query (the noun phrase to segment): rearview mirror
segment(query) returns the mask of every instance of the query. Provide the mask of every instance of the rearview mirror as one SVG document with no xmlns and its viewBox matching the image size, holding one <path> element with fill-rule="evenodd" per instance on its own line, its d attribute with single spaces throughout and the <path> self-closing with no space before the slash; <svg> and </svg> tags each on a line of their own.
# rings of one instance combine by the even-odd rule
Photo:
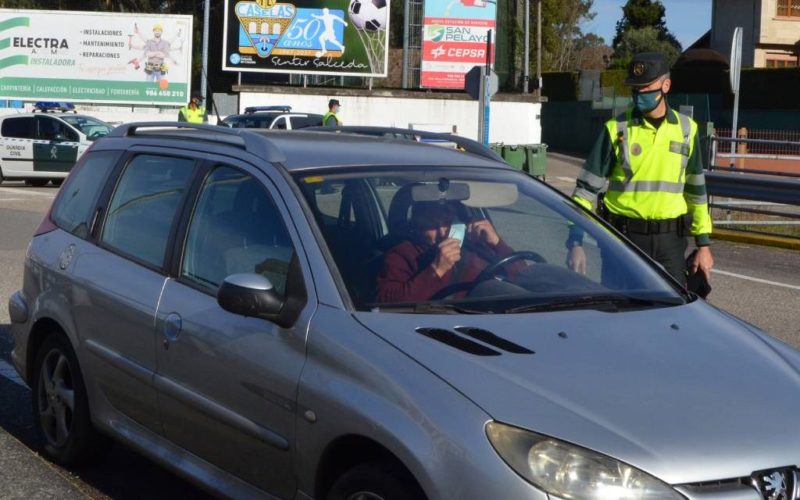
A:
<svg viewBox="0 0 800 500">
<path fill-rule="evenodd" d="M 284 305 L 283 299 L 278 295 L 269 279 L 259 274 L 251 273 L 232 274 L 224 280 L 217 293 L 218 304 L 225 310 L 235 314 L 251 317 L 257 317 L 274 321 L 279 315 Z"/>
<path fill-rule="evenodd" d="M 411 197 L 414 202 L 458 201 L 467 200 L 470 196 L 470 188 L 468 184 L 461 182 L 450 182 L 446 179 L 441 179 L 437 184 L 424 184 L 416 185 L 411 188 Z"/>
</svg>

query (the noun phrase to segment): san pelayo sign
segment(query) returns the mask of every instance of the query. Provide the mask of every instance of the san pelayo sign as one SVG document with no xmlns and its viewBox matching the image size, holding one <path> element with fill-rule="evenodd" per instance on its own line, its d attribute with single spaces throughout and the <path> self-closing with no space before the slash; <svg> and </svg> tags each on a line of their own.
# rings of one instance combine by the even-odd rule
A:
<svg viewBox="0 0 800 500">
<path fill-rule="evenodd" d="M 312 74 L 325 74 L 342 76 L 386 77 L 387 71 L 390 0 L 295 0 L 291 1 L 269 0 L 239 1 L 225 0 L 225 34 L 223 50 L 223 69 L 228 71 Z"/>
<path fill-rule="evenodd" d="M 492 29 L 492 59 L 494 55 L 494 47 L 496 28 L 496 0 L 425 0 L 424 7 L 423 36 L 420 86 L 424 88 L 441 88 L 464 89 L 464 75 L 475 66 L 486 64 L 488 33 Z"/>
<path fill-rule="evenodd" d="M 192 50 L 192 16 L 8 9 L 0 9 L 0 98 L 7 99 L 137 104 L 182 105 L 188 101 Z"/>
</svg>

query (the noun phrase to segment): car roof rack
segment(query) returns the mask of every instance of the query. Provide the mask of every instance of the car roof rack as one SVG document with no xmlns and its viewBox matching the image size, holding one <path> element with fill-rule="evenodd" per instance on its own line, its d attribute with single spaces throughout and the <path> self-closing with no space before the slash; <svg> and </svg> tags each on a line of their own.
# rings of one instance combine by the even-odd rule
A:
<svg viewBox="0 0 800 500">
<path fill-rule="evenodd" d="M 292 107 L 287 105 L 276 105 L 272 106 L 254 106 L 246 107 L 244 111 L 245 114 L 250 114 L 258 112 L 275 112 L 288 113 L 292 111 Z"/>
<path fill-rule="evenodd" d="M 462 150 L 485 158 L 502 162 L 504 160 L 498 154 L 474 140 L 453 134 L 432 132 L 416 129 L 409 129 L 393 127 L 358 126 L 346 126 L 332 127 L 318 126 L 316 127 L 307 127 L 301 130 L 306 131 L 324 132 L 335 133 L 344 133 L 418 141 L 422 139 L 440 142 L 452 142 Z"/>
<path fill-rule="evenodd" d="M 270 162 L 286 162 L 286 155 L 271 141 L 262 135 L 244 129 L 223 127 L 214 125 L 183 122 L 153 121 L 155 122 L 138 122 L 122 124 L 113 129 L 106 137 L 111 138 L 119 138 L 141 136 L 157 137 L 179 139 L 200 139 L 238 147 Z M 199 133 L 191 136 L 182 133 L 188 131 L 194 131 Z M 154 133 L 146 133 L 140 134 L 145 128 Z"/>
</svg>

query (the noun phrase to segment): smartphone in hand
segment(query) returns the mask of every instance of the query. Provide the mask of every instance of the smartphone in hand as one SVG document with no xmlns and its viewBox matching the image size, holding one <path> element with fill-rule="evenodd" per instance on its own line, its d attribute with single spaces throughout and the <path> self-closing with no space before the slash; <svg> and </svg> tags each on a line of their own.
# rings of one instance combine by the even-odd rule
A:
<svg viewBox="0 0 800 500">
<path fill-rule="evenodd" d="M 462 244 L 465 236 L 466 227 L 465 224 L 461 223 L 457 223 L 451 225 L 448 237 L 449 238 L 457 239 Z"/>
</svg>

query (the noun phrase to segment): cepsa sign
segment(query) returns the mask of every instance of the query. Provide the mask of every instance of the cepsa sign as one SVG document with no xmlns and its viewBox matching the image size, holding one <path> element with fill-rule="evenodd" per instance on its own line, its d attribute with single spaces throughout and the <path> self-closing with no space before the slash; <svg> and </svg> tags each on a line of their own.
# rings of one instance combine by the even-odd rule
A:
<svg viewBox="0 0 800 500">
<path fill-rule="evenodd" d="M 486 63 L 489 38 L 489 31 L 495 29 L 495 3 L 479 0 L 426 0 L 423 37 L 422 68 L 420 86 L 424 88 L 441 88 L 464 89 L 464 76 L 473 66 Z M 494 35 L 492 35 L 492 45 L 494 45 Z"/>
</svg>

